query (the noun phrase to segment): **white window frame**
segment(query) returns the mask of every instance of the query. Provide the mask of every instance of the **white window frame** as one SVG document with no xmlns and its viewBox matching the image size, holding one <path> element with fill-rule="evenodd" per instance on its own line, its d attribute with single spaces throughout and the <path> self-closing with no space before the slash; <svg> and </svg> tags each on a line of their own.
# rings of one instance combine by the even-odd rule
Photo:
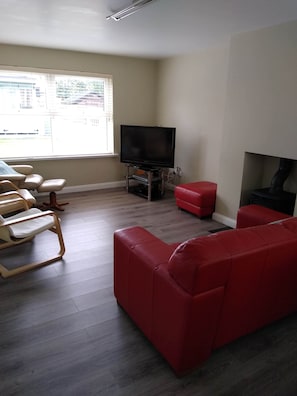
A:
<svg viewBox="0 0 297 396">
<path fill-rule="evenodd" d="M 104 74 L 61 70 L 32 68 L 4 67 L 0 65 L 0 73 L 11 72 L 20 73 L 36 73 L 44 75 L 53 76 L 80 77 L 84 78 L 84 77 L 104 80 L 104 109 L 101 113 L 101 118 L 105 120 L 106 129 L 104 126 L 103 128 L 106 135 L 104 138 L 106 145 L 105 150 L 92 150 L 92 152 L 51 152 L 44 154 L 27 154 L 25 153 L 13 155 L 10 151 L 6 156 L 4 147 L 2 151 L 0 146 L 0 156 L 3 159 L 12 160 L 21 158 L 24 159 L 34 159 L 75 158 L 93 157 L 112 156 L 116 155 L 114 151 L 114 132 L 113 109 L 113 85 L 112 76 Z M 69 113 L 59 113 L 54 105 L 48 104 L 45 112 L 40 115 L 43 116 L 49 116 L 51 121 L 52 117 L 67 116 L 74 117 L 73 112 Z M 5 137 L 6 139 L 10 139 L 11 143 L 15 142 L 16 145 L 21 143 L 21 138 L 17 139 L 8 133 Z M 98 118 L 100 118 L 99 113 L 94 113 L 94 112 L 95 106 L 89 116 L 86 116 L 86 120 L 93 121 L 95 118 L 93 114 Z M 18 115 L 19 115 L 27 112 L 20 107 Z M 3 120 L 3 114 L 0 107 L 0 129 L 1 127 L 1 116 Z M 49 103 L 51 99 L 47 93 L 46 98 Z M 0 136 L 0 144 L 1 146 L 1 137 L 3 143 L 3 132 Z M 34 137 L 27 136 L 27 139 L 34 139 Z M 51 131 L 50 136 L 51 141 L 53 136 Z M 83 133 L 80 139 L 84 139 Z M 65 146 L 65 136 L 63 145 Z M 97 146 L 94 144 L 92 149 Z M 25 102 L 28 98 L 24 98 Z M 98 134 L 99 132 L 99 125 L 98 127 Z M 12 116 L 14 113 L 10 113 Z"/>
</svg>

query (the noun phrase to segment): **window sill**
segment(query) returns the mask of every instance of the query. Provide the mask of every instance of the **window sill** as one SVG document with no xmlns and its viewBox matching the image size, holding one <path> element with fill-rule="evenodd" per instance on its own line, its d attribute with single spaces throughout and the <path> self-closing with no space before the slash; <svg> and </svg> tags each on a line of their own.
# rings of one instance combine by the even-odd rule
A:
<svg viewBox="0 0 297 396">
<path fill-rule="evenodd" d="M 24 162 L 31 161 L 29 162 L 41 161 L 45 160 L 48 161 L 67 160 L 71 160 L 76 159 L 74 160 L 83 159 L 91 159 L 110 158 L 119 157 L 119 153 L 112 153 L 108 154 L 104 154 L 84 155 L 66 155 L 56 156 L 28 157 L 18 157 L 3 159 L 6 163 L 11 163 L 23 161 Z"/>
</svg>

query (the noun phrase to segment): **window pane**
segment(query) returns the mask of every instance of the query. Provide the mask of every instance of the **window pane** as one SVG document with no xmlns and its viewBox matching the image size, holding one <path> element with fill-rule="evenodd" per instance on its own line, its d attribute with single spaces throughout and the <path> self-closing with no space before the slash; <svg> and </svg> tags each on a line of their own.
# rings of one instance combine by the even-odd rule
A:
<svg viewBox="0 0 297 396">
<path fill-rule="evenodd" d="M 110 77 L 101 77 L 71 76 L 66 75 L 0 71 L 0 154 L 2 158 L 22 156 L 83 155 L 113 153 L 113 127 L 112 104 L 112 82 Z"/>
</svg>

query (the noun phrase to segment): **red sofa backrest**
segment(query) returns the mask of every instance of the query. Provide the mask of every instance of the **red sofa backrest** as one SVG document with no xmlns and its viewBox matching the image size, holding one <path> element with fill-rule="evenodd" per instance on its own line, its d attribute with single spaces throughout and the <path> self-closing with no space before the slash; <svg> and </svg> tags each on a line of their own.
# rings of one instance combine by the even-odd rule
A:
<svg viewBox="0 0 297 396">
<path fill-rule="evenodd" d="M 172 255 L 168 264 L 168 271 L 171 276 L 180 287 L 193 296 L 216 287 L 224 286 L 224 295 L 214 347 L 220 346 L 279 318 L 297 310 L 297 218 L 291 218 L 280 223 L 227 231 L 193 239 L 181 244 Z"/>
<path fill-rule="evenodd" d="M 219 239 L 219 234 L 212 234 L 214 235 L 200 237 L 191 239 L 179 245 L 170 258 L 168 266 L 168 271 L 177 284 L 189 294 L 194 295 L 220 286 L 225 284 L 228 278 L 231 264 L 229 253 Z"/>
</svg>

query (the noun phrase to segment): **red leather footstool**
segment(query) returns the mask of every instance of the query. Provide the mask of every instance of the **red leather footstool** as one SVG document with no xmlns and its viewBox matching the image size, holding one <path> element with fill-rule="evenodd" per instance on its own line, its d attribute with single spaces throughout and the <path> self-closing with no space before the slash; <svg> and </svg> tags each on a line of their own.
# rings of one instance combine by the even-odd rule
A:
<svg viewBox="0 0 297 396">
<path fill-rule="evenodd" d="M 250 204 L 252 205 L 248 205 L 240 207 L 237 214 L 237 221 L 236 228 L 244 228 L 259 225 L 269 224 L 268 223 L 285 219 L 291 217 L 290 215 L 280 212 L 274 210 L 269 208 L 254 204 Z"/>
<path fill-rule="evenodd" d="M 216 194 L 217 184 L 212 182 L 204 181 L 199 181 L 201 182 L 196 182 L 181 184 L 175 187 L 175 191 L 174 192 L 176 200 L 176 203 L 178 207 L 194 214 L 201 218 L 204 217 L 211 216 L 214 211 L 215 207 Z"/>
</svg>

